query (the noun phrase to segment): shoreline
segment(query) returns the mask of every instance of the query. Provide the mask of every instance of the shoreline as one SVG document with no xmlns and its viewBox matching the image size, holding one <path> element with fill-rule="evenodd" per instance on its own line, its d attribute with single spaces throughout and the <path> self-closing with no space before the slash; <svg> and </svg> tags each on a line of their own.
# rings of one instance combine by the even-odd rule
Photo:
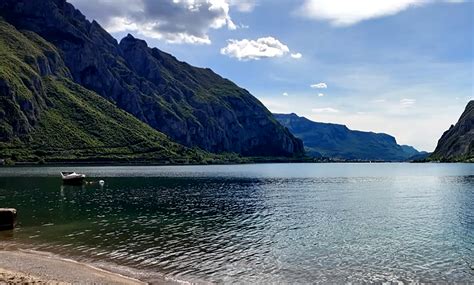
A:
<svg viewBox="0 0 474 285">
<path fill-rule="evenodd" d="M 79 262 L 69 259 L 63 258 L 53 254 L 31 250 L 24 250 L 11 245 L 4 244 L 0 248 L 0 256 L 3 256 L 0 260 L 0 284 L 32 283 L 37 284 L 114 284 L 137 285 L 142 285 L 147 283 L 134 278 L 100 268 L 84 263 Z M 162 283 L 167 283 L 164 279 Z"/>
<path fill-rule="evenodd" d="M 236 165 L 259 164 L 284 163 L 319 163 L 338 162 L 338 161 L 308 158 L 283 158 L 278 157 L 274 158 L 246 158 L 239 161 L 223 161 L 203 163 L 199 163 L 185 162 L 181 163 L 177 162 L 142 161 L 139 160 L 135 161 L 124 161 L 118 160 L 114 161 L 98 160 L 90 160 L 86 161 L 82 160 L 52 161 L 41 162 L 33 161 L 16 161 L 12 164 L 2 163 L 0 167 L 30 166 L 65 166 L 69 165 L 78 166 L 196 166 L 219 165 Z M 340 161 L 343 162 L 350 162 L 348 161 Z"/>
<path fill-rule="evenodd" d="M 282 164 L 402 164 L 436 164 L 440 163 L 453 164 L 469 164 L 473 162 L 445 162 L 429 161 L 425 162 L 415 161 L 341 161 L 332 160 L 310 161 L 289 160 L 287 161 L 254 161 L 235 163 L 222 163 L 200 164 L 170 164 L 130 162 L 125 163 L 119 162 L 112 162 L 108 163 L 98 162 L 91 162 L 87 163 L 81 162 L 69 162 L 47 163 L 42 164 L 33 162 L 19 162 L 10 165 L 0 164 L 0 168 L 31 167 L 61 167 L 65 166 L 90 167 L 128 166 L 137 166 L 141 167 L 148 166 L 155 166 L 159 167 L 163 166 L 167 167 L 174 166 L 225 166 L 248 165 Z"/>
</svg>

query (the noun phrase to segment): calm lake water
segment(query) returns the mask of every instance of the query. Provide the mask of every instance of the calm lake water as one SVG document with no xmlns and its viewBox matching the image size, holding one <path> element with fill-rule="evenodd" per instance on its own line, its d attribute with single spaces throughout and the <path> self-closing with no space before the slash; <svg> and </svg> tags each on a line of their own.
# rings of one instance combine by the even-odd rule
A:
<svg viewBox="0 0 474 285">
<path fill-rule="evenodd" d="M 474 282 L 474 164 L 263 164 L 259 165 L 148 167 L 32 167 L 0 168 L 0 207 L 16 207 L 19 212 L 19 228 L 12 233 L 0 233 L 0 240 L 24 245 L 37 250 L 47 251 L 104 267 L 115 266 L 116 269 L 149 281 L 157 281 L 163 275 L 171 279 L 206 283 L 301 283 L 407 281 L 426 282 Z M 63 186 L 58 172 L 62 170 L 74 170 L 88 175 L 90 181 L 106 180 L 103 188 L 97 184 L 80 187 Z"/>
</svg>

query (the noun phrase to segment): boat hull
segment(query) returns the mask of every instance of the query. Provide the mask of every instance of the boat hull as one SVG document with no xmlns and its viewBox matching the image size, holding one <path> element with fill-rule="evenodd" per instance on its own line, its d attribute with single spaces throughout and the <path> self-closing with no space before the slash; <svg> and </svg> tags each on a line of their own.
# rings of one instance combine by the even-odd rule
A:
<svg viewBox="0 0 474 285">
<path fill-rule="evenodd" d="M 72 185 L 82 185 L 84 182 L 84 178 L 72 178 L 70 179 L 63 179 L 63 184 Z"/>
<path fill-rule="evenodd" d="M 79 177 L 77 178 L 63 179 L 63 184 L 70 185 L 82 185 L 84 183 L 85 177 Z"/>
<path fill-rule="evenodd" d="M 61 174 L 64 185 L 65 184 L 79 185 L 83 184 L 86 177 L 84 174 L 78 174 L 74 172 L 62 172 Z"/>
</svg>

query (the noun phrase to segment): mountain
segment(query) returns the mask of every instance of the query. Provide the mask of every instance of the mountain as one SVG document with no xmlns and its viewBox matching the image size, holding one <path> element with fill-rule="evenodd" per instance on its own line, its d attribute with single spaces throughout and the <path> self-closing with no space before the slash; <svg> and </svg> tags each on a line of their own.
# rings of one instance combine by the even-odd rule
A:
<svg viewBox="0 0 474 285">
<path fill-rule="evenodd" d="M 474 162 L 474 101 L 471 99 L 456 125 L 452 125 L 449 130 L 444 133 L 439 141 L 435 151 L 430 157 L 430 160 L 445 161 L 467 161 Z"/>
<path fill-rule="evenodd" d="M 173 142 L 165 135 L 152 128 L 97 94 L 73 82 L 72 76 L 62 60 L 60 53 L 55 47 L 31 31 L 21 31 L 0 19 L 0 158 L 15 161 L 83 161 L 121 161 L 204 162 L 214 156 L 202 151 L 188 148 Z"/>
<path fill-rule="evenodd" d="M 100 95 L 145 123 L 168 136 L 173 140 L 188 147 L 197 147 L 214 153 L 231 152 L 249 156 L 293 156 L 304 153 L 302 142 L 295 137 L 275 120 L 265 106 L 246 90 L 221 77 L 209 69 L 193 67 L 156 48 L 149 48 L 145 42 L 129 35 L 119 43 L 96 22 L 89 22 L 80 12 L 64 0 L 0 0 L 0 15 L 19 30 L 35 33 L 56 48 L 68 71 L 73 82 Z"/>
<path fill-rule="evenodd" d="M 295 114 L 274 114 L 275 118 L 292 132 L 297 137 L 303 140 L 308 155 L 316 157 L 326 157 L 345 160 L 382 161 L 404 161 L 420 154 L 417 150 L 410 146 L 404 146 L 398 145 L 394 137 L 386 134 L 379 134 L 370 132 L 354 131 L 349 129 L 344 125 L 314 122 L 304 117 L 300 117 Z"/>
</svg>

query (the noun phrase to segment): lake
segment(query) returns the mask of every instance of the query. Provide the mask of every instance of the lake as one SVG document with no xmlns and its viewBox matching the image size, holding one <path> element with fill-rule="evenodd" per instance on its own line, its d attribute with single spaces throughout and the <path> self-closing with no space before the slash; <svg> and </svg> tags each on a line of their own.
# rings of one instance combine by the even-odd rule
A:
<svg viewBox="0 0 474 285">
<path fill-rule="evenodd" d="M 13 207 L 19 210 L 19 227 L 13 232 L 0 232 L 0 241 L 22 245 L 35 250 L 46 251 L 131 275 L 153 283 L 164 278 L 201 283 L 300 283 L 412 281 L 417 282 L 474 282 L 474 164 L 258 164 L 260 165 L 132 167 L 22 167 L 0 168 L 0 207 Z M 88 174 L 88 181 L 105 180 L 105 185 L 63 186 L 59 174 L 63 169 Z"/>
</svg>

